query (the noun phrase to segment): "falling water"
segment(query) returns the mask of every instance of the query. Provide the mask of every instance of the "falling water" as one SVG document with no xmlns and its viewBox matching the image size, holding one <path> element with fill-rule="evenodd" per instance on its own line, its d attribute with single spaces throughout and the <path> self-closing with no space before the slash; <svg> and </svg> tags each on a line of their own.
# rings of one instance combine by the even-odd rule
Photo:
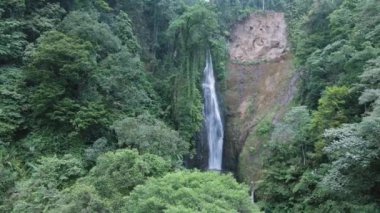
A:
<svg viewBox="0 0 380 213">
<path fill-rule="evenodd" d="M 206 66 L 204 70 L 204 77 L 203 86 L 204 96 L 205 102 L 204 107 L 205 125 L 207 134 L 207 138 L 209 149 L 208 170 L 221 170 L 222 161 L 223 141 L 223 127 L 221 119 L 217 97 L 215 89 L 215 81 L 213 68 L 211 55 L 208 51 L 206 58 Z"/>
</svg>

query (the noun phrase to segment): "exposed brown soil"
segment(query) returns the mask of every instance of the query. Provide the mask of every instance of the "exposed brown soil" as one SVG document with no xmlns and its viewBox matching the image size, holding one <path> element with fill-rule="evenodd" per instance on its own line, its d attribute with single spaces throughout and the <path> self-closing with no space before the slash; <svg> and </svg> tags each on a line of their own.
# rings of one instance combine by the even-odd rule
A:
<svg viewBox="0 0 380 213">
<path fill-rule="evenodd" d="M 248 182 L 258 179 L 261 173 L 261 164 L 262 156 L 265 151 L 261 148 L 268 138 L 264 139 L 257 136 L 255 131 L 262 121 L 274 123 L 281 119 L 292 100 L 296 92 L 297 78 L 292 63 L 292 56 L 288 51 L 288 45 L 284 15 L 285 14 L 270 12 L 264 14 L 253 14 L 244 21 L 236 25 L 231 37 L 229 73 L 227 79 L 224 97 L 227 110 L 226 121 L 226 129 L 225 158 L 230 159 L 224 163 L 227 168 L 233 169 L 234 163 L 238 162 L 238 173 L 242 179 Z"/>
<path fill-rule="evenodd" d="M 232 34 L 231 38 L 232 42 L 230 44 L 230 60 L 244 62 L 251 61 L 266 60 L 265 61 L 277 59 L 286 53 L 287 44 L 286 33 L 286 25 L 283 13 L 271 13 L 269 12 L 264 14 L 252 14 L 243 22 L 237 25 Z"/>
</svg>

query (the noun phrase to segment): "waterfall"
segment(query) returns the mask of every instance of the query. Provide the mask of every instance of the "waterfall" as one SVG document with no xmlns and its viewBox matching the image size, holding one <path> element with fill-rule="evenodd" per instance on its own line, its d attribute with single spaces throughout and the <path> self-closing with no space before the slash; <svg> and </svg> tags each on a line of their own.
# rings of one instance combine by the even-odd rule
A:
<svg viewBox="0 0 380 213">
<path fill-rule="evenodd" d="M 207 139 L 209 151 L 208 168 L 210 170 L 221 170 L 222 163 L 223 141 L 223 127 L 219 107 L 215 87 L 215 80 L 211 55 L 208 51 L 206 58 L 206 66 L 204 70 L 203 90 L 204 94 L 204 108 L 205 126 L 207 135 Z"/>
</svg>

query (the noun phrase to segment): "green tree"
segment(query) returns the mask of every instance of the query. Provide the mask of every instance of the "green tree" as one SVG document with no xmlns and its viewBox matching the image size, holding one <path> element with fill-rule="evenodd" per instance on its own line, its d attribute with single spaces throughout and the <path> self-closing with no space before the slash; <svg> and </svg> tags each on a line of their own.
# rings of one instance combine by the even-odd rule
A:
<svg viewBox="0 0 380 213">
<path fill-rule="evenodd" d="M 25 34 L 21 31 L 20 30 L 23 24 L 22 22 L 14 20 L 1 20 L 0 25 L 0 62 L 3 63 L 8 63 L 12 61 L 16 61 L 20 58 L 27 43 Z"/>
<path fill-rule="evenodd" d="M 311 121 L 311 117 L 308 110 L 305 106 L 301 106 L 292 108 L 289 112 L 287 112 L 282 122 L 276 125 L 271 137 L 270 145 L 278 151 L 284 154 L 291 154 L 298 155 L 298 158 L 303 165 L 307 164 L 306 163 L 306 153 L 309 149 L 310 143 L 308 143 L 309 129 Z M 280 159 L 285 161 L 287 157 Z M 295 150 L 294 154 L 291 150 Z M 272 153 L 274 155 L 278 154 Z"/>
<path fill-rule="evenodd" d="M 80 154 L 84 147 L 84 143 L 80 138 L 75 135 L 69 135 L 62 130 L 62 132 L 55 130 L 57 129 L 44 127 L 45 128 L 39 128 L 32 131 L 27 135 L 23 138 L 15 143 L 16 146 L 20 145 L 19 151 L 19 155 L 23 160 L 28 161 L 34 161 L 42 156 L 48 156 L 57 154 L 60 155 L 69 154 L 73 154 L 77 155 Z"/>
<path fill-rule="evenodd" d="M 16 152 L 19 151 L 1 142 L 0 143 L 0 191 L 3 193 L 0 193 L 0 212 L 9 212 L 12 208 L 12 204 L 13 204 L 10 200 L 11 195 L 14 190 L 16 180 L 25 173 L 23 167 L 23 163 L 18 160 L 20 159 L 15 158 Z"/>
<path fill-rule="evenodd" d="M 295 21 L 292 39 L 294 44 L 295 53 L 300 67 L 304 74 L 304 80 L 301 86 L 301 96 L 303 102 L 313 109 L 317 107 L 318 100 L 327 86 L 336 85 L 340 86 L 353 84 L 359 81 L 358 77 L 363 71 L 363 67 L 368 60 L 375 58 L 379 55 L 379 41 L 378 43 L 379 32 L 376 26 L 380 23 L 379 6 L 373 1 L 341 0 L 343 1 L 315 1 L 308 14 L 299 20 Z"/>
<path fill-rule="evenodd" d="M 181 172 L 171 173 L 161 178 L 156 178 L 148 180 L 144 185 L 137 186 L 128 198 L 125 207 L 125 211 L 132 212 L 220 212 L 260 212 L 252 203 L 249 198 L 246 186 L 238 184 L 231 175 L 223 175 L 208 172 L 204 173 L 198 172 L 183 171 Z"/>
<path fill-rule="evenodd" d="M 75 207 L 79 207 L 75 211 L 90 209 L 108 209 L 108 211 L 119 212 L 125 202 L 124 197 L 128 195 L 136 186 L 142 184 L 150 177 L 159 177 L 170 171 L 171 167 L 170 163 L 159 157 L 154 155 L 148 154 L 139 155 L 136 150 L 132 150 L 124 149 L 106 153 L 100 156 L 97 160 L 96 166 L 92 168 L 92 169 L 87 176 L 77 181 L 77 183 L 65 191 L 58 202 L 57 212 L 73 209 Z M 90 200 L 94 202 L 86 203 Z M 76 197 L 79 199 L 72 199 Z"/>
<path fill-rule="evenodd" d="M 311 127 L 311 139 L 315 141 L 315 149 L 316 157 L 319 158 L 323 157 L 322 149 L 327 145 L 323 139 L 323 132 L 327 129 L 337 127 L 344 123 L 347 123 L 354 118 L 351 115 L 349 106 L 352 106 L 352 94 L 347 87 L 328 87 L 319 102 L 318 110 L 314 112 L 312 116 Z"/>
<path fill-rule="evenodd" d="M 96 84 L 97 90 L 104 98 L 108 108 L 110 108 L 114 113 L 116 117 L 120 117 L 120 113 L 135 116 L 147 110 L 154 114 L 159 112 L 159 108 L 157 95 L 155 92 L 143 68 L 143 64 L 138 56 L 130 53 L 128 49 L 123 47 L 121 51 L 115 54 L 111 54 L 100 63 L 99 69 L 95 76 L 96 81 L 91 83 Z"/>
<path fill-rule="evenodd" d="M 1 1 L 0 4 L 0 13 L 1 17 L 6 18 L 16 18 L 22 16 L 26 9 L 26 5 L 24 0 L 14 0 L 12 1 Z"/>
<path fill-rule="evenodd" d="M 93 185 L 83 184 L 75 184 L 74 186 L 64 191 L 63 192 L 59 199 L 55 204 L 56 207 L 51 209 L 46 212 L 53 213 L 70 213 L 79 211 L 85 213 L 97 212 L 101 213 L 105 213 L 112 212 L 108 204 L 98 193 L 98 192 Z"/>
<path fill-rule="evenodd" d="M 98 157 L 103 154 L 112 150 L 116 150 L 115 149 L 114 145 L 109 142 L 105 137 L 104 137 L 97 139 L 93 144 L 92 146 L 86 148 L 85 150 L 84 159 L 87 164 L 87 166 L 94 166 Z"/>
<path fill-rule="evenodd" d="M 76 126 L 81 127 L 74 118 L 79 119 L 82 117 L 77 117 L 77 113 L 84 114 L 83 110 L 91 109 L 91 103 L 81 102 L 82 94 L 88 83 L 89 78 L 94 71 L 95 67 L 94 55 L 93 54 L 91 44 L 82 40 L 70 37 L 62 33 L 55 31 L 51 31 L 39 39 L 36 47 L 29 54 L 26 83 L 29 87 L 29 103 L 33 106 L 31 109 L 34 118 L 40 121 L 44 124 L 63 127 L 67 129 L 72 129 Z"/>
<path fill-rule="evenodd" d="M 12 140 L 16 132 L 25 128 L 25 120 L 22 114 L 25 106 L 25 97 L 22 91 L 24 84 L 23 80 L 24 76 L 23 70 L 17 68 L 10 67 L 6 68 L 0 68 L 0 141 L 6 141 L 8 142 Z"/>
<path fill-rule="evenodd" d="M 338 127 L 340 124 L 348 122 L 346 103 L 347 96 L 349 95 L 349 89 L 346 87 L 328 87 L 319 102 L 318 110 L 313 114 L 312 128 L 318 133 L 322 133 L 326 129 L 334 127 Z"/>
<path fill-rule="evenodd" d="M 149 153 L 157 155 L 169 160 L 175 165 L 180 166 L 182 163 L 183 156 L 189 154 L 189 143 L 183 140 L 176 131 L 173 130 L 162 122 L 147 114 L 143 114 L 135 118 L 126 118 L 120 121 L 114 122 L 113 128 L 117 135 L 119 146 L 138 149 L 140 153 Z"/>
<path fill-rule="evenodd" d="M 13 201 L 13 208 L 12 212 L 42 212 L 52 207 L 60 194 L 60 190 L 70 186 L 74 183 L 77 178 L 84 176 L 85 172 L 81 161 L 70 155 L 66 155 L 62 158 L 52 157 L 43 157 L 39 160 L 37 165 L 30 164 L 33 170 L 30 178 L 28 179 L 17 182 L 15 191 L 10 201 Z"/>
<path fill-rule="evenodd" d="M 379 164 L 378 159 L 380 155 L 380 150 L 378 145 L 378 141 L 380 129 L 380 91 L 379 70 L 378 66 L 380 62 L 378 58 L 367 62 L 364 73 L 360 76 L 362 85 L 365 89 L 359 99 L 361 104 L 368 104 L 369 107 L 365 117 L 358 123 L 344 125 L 339 128 L 327 130 L 324 135 L 329 144 L 323 151 L 324 151 L 332 163 L 328 171 L 318 186 L 337 202 L 345 203 L 346 209 L 352 209 L 353 212 L 357 209 L 366 209 L 367 212 L 375 212 L 379 207 L 376 201 L 380 196 L 374 192 L 380 185 L 379 179 L 380 175 L 378 168 Z"/>
<path fill-rule="evenodd" d="M 121 11 L 116 17 L 115 20 L 116 20 L 112 25 L 113 29 L 115 33 L 120 39 L 122 43 L 121 44 L 127 47 L 128 51 L 131 53 L 136 54 L 140 49 L 141 48 L 138 42 L 137 38 L 134 34 L 133 29 L 132 22 L 127 13 Z"/>
<path fill-rule="evenodd" d="M 175 126 L 186 140 L 190 140 L 194 134 L 200 129 L 202 120 L 202 109 L 201 94 L 199 88 L 201 75 L 203 68 L 203 63 L 205 59 L 207 49 L 211 48 L 211 39 L 219 36 L 219 26 L 217 20 L 217 16 L 215 12 L 209 8 L 209 5 L 200 3 L 187 8 L 185 12 L 179 17 L 171 22 L 168 31 L 169 37 L 173 42 L 173 51 L 174 63 L 171 69 L 177 70 L 177 74 L 173 78 L 172 84 L 173 86 L 172 90 L 171 115 Z"/>
<path fill-rule="evenodd" d="M 309 140 L 309 135 L 311 119 L 309 110 L 304 106 L 292 108 L 289 112 L 286 113 L 282 121 L 275 125 L 268 147 L 270 152 L 264 161 L 264 173 L 261 181 L 259 181 L 257 193 L 259 199 L 266 210 L 275 212 L 290 211 L 295 203 L 303 200 L 305 196 L 312 192 L 313 187 L 315 187 L 317 179 L 314 174 L 306 169 L 311 164 L 309 155 L 313 150 L 313 145 Z"/>
<path fill-rule="evenodd" d="M 43 0 L 38 0 L 41 2 L 35 1 L 32 3 L 27 3 L 27 9 L 28 11 L 24 17 L 23 21 L 25 24 L 24 31 L 27 35 L 29 41 L 34 41 L 44 33 L 57 28 L 57 27 L 66 13 L 66 12 L 61 6 L 64 4 L 56 3 L 48 3 Z"/>
<path fill-rule="evenodd" d="M 92 45 L 97 54 L 97 59 L 100 60 L 105 58 L 108 54 L 118 52 L 121 47 L 121 42 L 119 38 L 115 35 L 113 33 L 111 29 L 107 24 L 100 22 L 97 14 L 93 13 L 90 14 L 86 12 L 80 11 L 73 11 L 65 17 L 65 18 L 61 23 L 59 28 L 68 35 L 70 36 L 79 38 L 83 40 L 91 42 Z"/>
</svg>

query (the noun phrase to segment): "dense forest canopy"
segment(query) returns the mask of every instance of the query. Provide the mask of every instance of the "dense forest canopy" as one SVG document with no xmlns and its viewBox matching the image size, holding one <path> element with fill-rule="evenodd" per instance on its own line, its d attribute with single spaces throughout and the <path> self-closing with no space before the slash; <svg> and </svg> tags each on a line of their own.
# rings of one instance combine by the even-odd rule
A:
<svg viewBox="0 0 380 213">
<path fill-rule="evenodd" d="M 146 212 L 151 209 L 157 212 L 259 212 L 258 208 L 270 212 L 375 212 L 379 209 L 380 187 L 380 3 L 376 0 L 214 0 L 208 1 L 197 0 L 0 0 L 0 212 Z M 270 130 L 269 155 L 265 162 L 265 173 L 257 188 L 258 205 L 251 203 L 247 185 L 237 182 L 231 175 L 185 170 L 183 161 L 194 157 L 196 136 L 202 128 L 203 114 L 201 79 L 207 50 L 211 51 L 217 78 L 221 86 L 227 73 L 228 55 L 227 43 L 231 27 L 251 13 L 262 9 L 286 12 L 297 71 L 302 78 L 296 107 L 289 110 L 284 119 Z"/>
<path fill-rule="evenodd" d="M 326 0 L 310 1 L 293 1 L 285 11 L 288 17 L 289 29 L 296 66 L 301 76 L 298 105 L 305 105 L 291 108 L 282 121 L 274 126 L 268 145 L 271 153 L 264 161 L 265 174 L 259 184 L 258 193 L 263 208 L 271 212 L 378 212 L 380 197 L 380 142 L 379 138 L 380 128 L 379 106 L 380 96 L 379 90 L 380 64 L 380 2 L 376 0 L 344 0 L 332 1 Z"/>
<path fill-rule="evenodd" d="M 86 0 L 82 1 L 40 0 L 36 1 L 22 0 L 1 0 L 0 5 L 0 190 L 0 212 L 145 212 L 146 208 L 161 211 L 194 211 L 200 208 L 193 204 L 187 206 L 186 199 L 202 200 L 204 207 L 210 209 L 220 204 L 219 210 L 227 212 L 240 209 L 250 212 L 257 210 L 249 200 L 247 187 L 236 182 L 232 176 L 195 172 L 184 172 L 184 157 L 190 159 L 194 155 L 195 137 L 202 125 L 201 71 L 205 61 L 206 51 L 210 49 L 216 60 L 219 79 L 224 77 L 227 56 L 225 28 L 220 20 L 220 13 L 216 6 L 203 1 L 147 0 L 142 1 L 128 0 Z M 134 202 L 135 198 L 141 200 L 151 190 L 164 190 L 161 183 L 169 182 L 184 190 L 165 204 L 149 199 L 147 203 Z M 202 183 L 213 180 L 213 186 L 223 184 L 219 191 L 211 192 L 207 183 L 193 188 L 193 192 L 186 193 L 187 183 L 192 181 Z M 138 190 L 134 191 L 135 186 L 143 184 L 149 178 L 157 178 Z M 216 196 L 213 205 L 207 204 L 212 196 Z M 178 184 L 172 181 L 182 179 Z"/>
</svg>

